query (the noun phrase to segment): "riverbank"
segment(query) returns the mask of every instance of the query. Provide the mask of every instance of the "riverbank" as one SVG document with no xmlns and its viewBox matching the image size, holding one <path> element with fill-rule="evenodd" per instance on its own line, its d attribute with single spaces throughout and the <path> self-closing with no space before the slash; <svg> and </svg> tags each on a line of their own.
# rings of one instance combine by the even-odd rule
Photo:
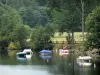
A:
<svg viewBox="0 0 100 75">
<path fill-rule="evenodd" d="M 74 45 L 71 50 L 75 51 L 74 52 L 74 54 L 78 54 L 84 56 L 82 55 L 87 55 L 92 57 L 96 57 L 96 58 L 100 57 L 100 50 L 96 49 L 94 49 L 90 51 L 91 50 L 87 51 L 84 51 L 84 49 L 81 43 L 78 43 L 74 44 Z M 58 53 L 59 52 L 59 48 L 60 49 L 64 46 L 62 45 L 66 45 L 66 42 L 65 44 L 61 43 L 63 44 L 54 44 L 54 49 L 53 49 L 55 53 Z M 68 46 L 68 45 L 67 44 L 67 46 Z M 70 49 L 69 48 L 69 50 L 70 50 Z"/>
<path fill-rule="evenodd" d="M 100 57 L 100 50 L 98 49 L 93 49 L 92 51 L 88 50 L 90 51 L 86 51 L 86 54 L 93 57 Z"/>
<path fill-rule="evenodd" d="M 82 42 L 82 33 L 80 32 L 75 32 L 74 35 L 75 42 L 73 46 L 72 45 L 72 50 L 74 50 L 74 53 L 77 54 L 84 55 L 88 55 L 94 57 L 100 57 L 100 50 L 94 49 L 92 51 L 88 50 L 90 51 L 84 51 L 84 48 Z M 57 32 L 56 32 L 53 38 L 51 38 L 54 46 L 54 49 L 56 52 L 60 49 L 65 45 L 69 48 L 67 48 L 68 50 L 71 45 L 68 45 L 66 39 L 66 32 L 65 32 L 61 34 Z M 86 35 L 86 31 L 85 34 Z M 87 36 L 85 36 L 85 37 L 86 37 Z"/>
</svg>

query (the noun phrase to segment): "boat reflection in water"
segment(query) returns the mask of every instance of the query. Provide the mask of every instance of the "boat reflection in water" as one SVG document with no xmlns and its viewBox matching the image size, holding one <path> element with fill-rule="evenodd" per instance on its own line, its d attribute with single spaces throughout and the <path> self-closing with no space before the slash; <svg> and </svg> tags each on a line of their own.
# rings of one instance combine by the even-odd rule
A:
<svg viewBox="0 0 100 75">
<path fill-rule="evenodd" d="M 48 50 L 41 50 L 39 53 L 40 58 L 45 62 L 48 63 L 51 61 L 52 57 L 52 51 Z"/>
</svg>

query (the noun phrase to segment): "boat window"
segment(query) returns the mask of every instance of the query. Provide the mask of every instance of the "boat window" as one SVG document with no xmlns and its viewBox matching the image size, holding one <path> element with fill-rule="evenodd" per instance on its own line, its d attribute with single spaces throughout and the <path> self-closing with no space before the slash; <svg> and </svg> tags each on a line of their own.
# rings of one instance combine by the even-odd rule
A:
<svg viewBox="0 0 100 75">
<path fill-rule="evenodd" d="M 84 60 L 84 62 L 90 62 L 90 60 Z"/>
<path fill-rule="evenodd" d="M 28 55 L 30 55 L 30 52 L 25 53 Z"/>
<path fill-rule="evenodd" d="M 25 54 L 20 54 L 19 57 L 25 58 Z"/>
</svg>

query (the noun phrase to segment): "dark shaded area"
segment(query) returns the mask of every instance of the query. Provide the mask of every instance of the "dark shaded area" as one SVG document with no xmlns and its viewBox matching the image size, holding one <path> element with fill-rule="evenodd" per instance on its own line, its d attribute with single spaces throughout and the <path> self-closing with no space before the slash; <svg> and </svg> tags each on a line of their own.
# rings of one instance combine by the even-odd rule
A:
<svg viewBox="0 0 100 75">
<path fill-rule="evenodd" d="M 0 53 L 8 54 L 7 53 L 8 41 L 4 40 L 0 40 Z"/>
</svg>

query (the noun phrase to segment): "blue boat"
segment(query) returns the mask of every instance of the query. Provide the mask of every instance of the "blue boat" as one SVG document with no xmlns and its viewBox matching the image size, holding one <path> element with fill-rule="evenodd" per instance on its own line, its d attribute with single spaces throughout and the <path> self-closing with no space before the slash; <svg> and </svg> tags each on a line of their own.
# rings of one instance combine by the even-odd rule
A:
<svg viewBox="0 0 100 75">
<path fill-rule="evenodd" d="M 53 58 L 52 57 L 52 51 L 50 50 L 44 50 L 46 49 L 42 50 L 39 52 L 41 54 L 39 55 L 41 59 L 45 60 Z"/>
<path fill-rule="evenodd" d="M 26 52 L 19 52 L 15 54 L 17 55 L 16 56 L 18 60 L 26 60 Z"/>
<path fill-rule="evenodd" d="M 38 53 L 51 53 L 53 51 L 49 50 L 44 50 L 46 49 L 42 50 Z"/>
</svg>

